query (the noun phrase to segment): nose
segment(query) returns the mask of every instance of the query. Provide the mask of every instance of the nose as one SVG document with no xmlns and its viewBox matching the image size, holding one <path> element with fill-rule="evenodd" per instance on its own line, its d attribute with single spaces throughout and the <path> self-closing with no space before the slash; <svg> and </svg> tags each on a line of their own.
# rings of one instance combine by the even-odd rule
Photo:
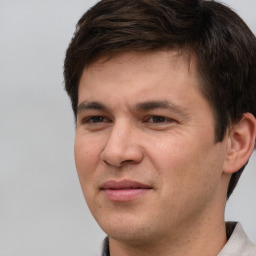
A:
<svg viewBox="0 0 256 256">
<path fill-rule="evenodd" d="M 128 164 L 137 164 L 141 162 L 144 156 L 142 148 L 140 145 L 140 140 L 138 137 L 138 133 L 136 132 L 136 128 L 131 125 L 127 124 L 127 122 L 120 122 L 114 124 L 112 128 L 105 146 L 101 154 L 101 159 L 108 165 L 116 167 L 121 167 Z"/>
</svg>

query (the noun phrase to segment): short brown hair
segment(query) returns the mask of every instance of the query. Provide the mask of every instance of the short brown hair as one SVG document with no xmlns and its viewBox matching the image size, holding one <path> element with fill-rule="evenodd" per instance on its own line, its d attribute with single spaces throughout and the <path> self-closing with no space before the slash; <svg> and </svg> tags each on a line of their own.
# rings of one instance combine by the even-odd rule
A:
<svg viewBox="0 0 256 256">
<path fill-rule="evenodd" d="M 150 51 L 164 49 L 173 49 L 188 50 L 196 56 L 198 67 L 198 71 L 204 82 L 201 89 L 213 108 L 215 119 L 215 133 L 216 143 L 222 141 L 229 126 L 240 120 L 244 113 L 250 112 L 256 117 L 256 41 L 255 37 L 248 27 L 238 15 L 228 7 L 215 1 L 193 0 L 102 0 L 85 13 L 78 22 L 75 33 L 67 50 L 64 68 L 65 88 L 71 99 L 73 110 L 76 118 L 78 98 L 78 85 L 84 67 L 90 65 L 98 58 L 104 56 L 112 56 L 118 53 L 128 51 Z M 232 175 L 227 194 L 227 198 L 232 193 L 245 166 Z"/>
</svg>

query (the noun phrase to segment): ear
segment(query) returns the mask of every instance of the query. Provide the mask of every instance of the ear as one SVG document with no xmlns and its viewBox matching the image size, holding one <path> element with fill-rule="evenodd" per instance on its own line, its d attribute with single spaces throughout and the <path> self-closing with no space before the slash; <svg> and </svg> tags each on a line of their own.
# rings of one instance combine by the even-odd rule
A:
<svg viewBox="0 0 256 256">
<path fill-rule="evenodd" d="M 256 120 L 254 116 L 250 113 L 245 113 L 239 122 L 233 126 L 230 130 L 228 137 L 228 144 L 227 153 L 224 165 L 223 172 L 229 174 L 231 174 L 237 171 L 246 164 L 250 157 L 253 151 L 255 145 L 256 131 Z"/>
</svg>

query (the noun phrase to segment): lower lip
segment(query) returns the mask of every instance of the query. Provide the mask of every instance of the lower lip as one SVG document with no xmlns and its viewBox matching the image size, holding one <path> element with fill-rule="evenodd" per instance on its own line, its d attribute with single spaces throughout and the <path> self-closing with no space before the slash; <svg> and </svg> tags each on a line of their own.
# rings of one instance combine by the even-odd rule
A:
<svg viewBox="0 0 256 256">
<path fill-rule="evenodd" d="M 115 190 L 111 189 L 106 189 L 102 191 L 104 192 L 106 196 L 110 201 L 121 202 L 131 201 L 143 195 L 151 190 L 152 189 L 119 189 Z"/>
</svg>

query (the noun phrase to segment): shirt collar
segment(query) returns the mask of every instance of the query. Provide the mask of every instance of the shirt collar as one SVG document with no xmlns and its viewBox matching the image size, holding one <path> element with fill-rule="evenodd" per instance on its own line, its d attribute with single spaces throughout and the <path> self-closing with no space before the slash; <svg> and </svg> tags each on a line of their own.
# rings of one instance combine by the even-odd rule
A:
<svg viewBox="0 0 256 256">
<path fill-rule="evenodd" d="M 249 240 L 242 227 L 240 223 L 237 223 L 234 230 L 231 235 L 224 247 L 218 255 L 219 256 L 223 256 L 230 255 L 234 256 L 251 255 L 256 255 L 256 246 Z"/>
<path fill-rule="evenodd" d="M 103 242 L 103 245 L 102 252 L 101 256 L 110 256 L 109 247 L 109 241 L 108 237 L 106 237 Z"/>
</svg>

